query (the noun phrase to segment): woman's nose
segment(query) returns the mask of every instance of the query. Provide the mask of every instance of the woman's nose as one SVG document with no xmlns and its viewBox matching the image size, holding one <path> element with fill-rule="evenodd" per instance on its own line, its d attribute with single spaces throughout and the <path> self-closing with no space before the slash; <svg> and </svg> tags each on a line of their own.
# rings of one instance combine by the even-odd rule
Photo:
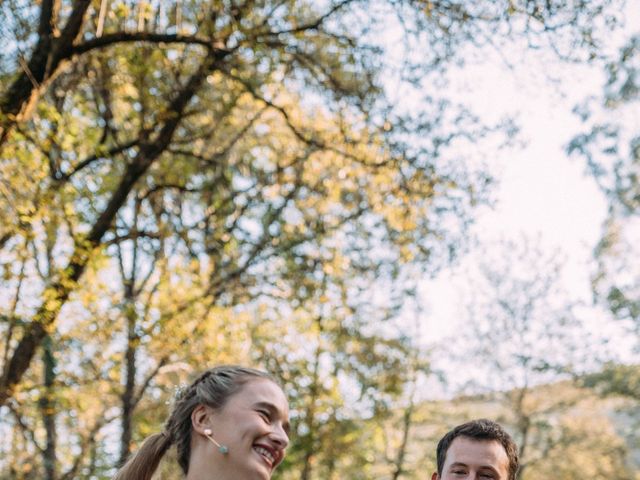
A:
<svg viewBox="0 0 640 480">
<path fill-rule="evenodd" d="M 279 447 L 283 448 L 283 449 L 287 447 L 289 443 L 289 438 L 287 433 L 281 424 L 276 424 L 272 435 L 272 439 L 277 443 Z"/>
</svg>

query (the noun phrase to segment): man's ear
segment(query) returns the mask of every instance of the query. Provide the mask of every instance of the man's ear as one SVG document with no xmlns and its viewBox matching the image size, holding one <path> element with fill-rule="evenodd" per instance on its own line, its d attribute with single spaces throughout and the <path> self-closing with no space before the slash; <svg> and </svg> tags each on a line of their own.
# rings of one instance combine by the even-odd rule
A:
<svg viewBox="0 0 640 480">
<path fill-rule="evenodd" d="M 194 431 L 204 436 L 204 431 L 211 428 L 210 422 L 210 418 L 211 412 L 210 408 L 201 404 L 194 408 L 191 414 L 192 427 Z"/>
<path fill-rule="evenodd" d="M 439 476 L 438 476 L 437 472 L 434 472 L 432 475 L 431 480 L 439 480 Z"/>
</svg>

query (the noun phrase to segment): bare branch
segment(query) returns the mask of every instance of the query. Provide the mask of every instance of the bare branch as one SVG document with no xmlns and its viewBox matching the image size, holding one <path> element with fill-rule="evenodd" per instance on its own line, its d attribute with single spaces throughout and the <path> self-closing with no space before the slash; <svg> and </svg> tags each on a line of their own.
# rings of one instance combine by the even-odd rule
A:
<svg viewBox="0 0 640 480">
<path fill-rule="evenodd" d="M 77 478 L 77 473 L 85 457 L 88 450 L 96 444 L 96 436 L 100 429 L 114 421 L 118 417 L 114 415 L 110 417 L 102 416 L 80 441 L 80 450 L 76 456 L 73 463 L 69 469 L 60 476 L 60 480 L 69 480 Z"/>
<path fill-rule="evenodd" d="M 319 17 L 311 22 L 307 23 L 291 29 L 287 29 L 268 33 L 269 37 L 295 33 L 318 29 L 327 19 L 347 5 L 353 2 L 355 0 L 344 0 L 336 4 L 335 6 Z M 260 36 L 257 37 L 259 40 Z"/>
<path fill-rule="evenodd" d="M 6 405 L 13 416 L 22 433 L 24 437 L 29 439 L 40 453 L 44 453 L 44 450 L 39 444 L 36 438 L 34 430 L 28 425 L 27 425 L 19 411 L 15 401 L 8 402 Z"/>
<path fill-rule="evenodd" d="M 149 32 L 114 32 L 97 37 L 77 45 L 73 49 L 73 55 L 79 55 L 97 49 L 121 43 L 139 42 L 158 43 L 169 43 L 192 44 L 202 46 L 216 54 L 221 54 L 225 55 L 232 52 L 221 45 L 216 46 L 216 42 L 209 39 L 191 35 L 169 34 L 165 34 Z"/>
<path fill-rule="evenodd" d="M 136 408 L 138 404 L 141 400 L 152 381 L 163 367 L 168 363 L 169 359 L 169 355 L 164 355 L 160 360 L 156 366 L 147 376 L 136 393 L 131 402 L 132 410 Z"/>
<path fill-rule="evenodd" d="M 125 235 L 116 235 L 112 238 L 105 242 L 105 245 L 116 245 L 129 240 L 135 240 L 139 238 L 160 239 L 161 235 L 157 232 L 139 231 L 131 232 Z"/>
</svg>

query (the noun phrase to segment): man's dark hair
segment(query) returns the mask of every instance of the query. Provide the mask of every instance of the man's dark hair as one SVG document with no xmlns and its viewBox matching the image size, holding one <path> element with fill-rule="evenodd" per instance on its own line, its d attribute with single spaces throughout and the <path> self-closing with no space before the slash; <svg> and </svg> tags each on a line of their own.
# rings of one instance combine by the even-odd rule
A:
<svg viewBox="0 0 640 480">
<path fill-rule="evenodd" d="M 441 477 L 448 449 L 456 437 L 462 436 L 470 439 L 482 441 L 498 441 L 503 447 L 507 455 L 509 462 L 509 475 L 508 480 L 515 480 L 519 464 L 517 447 L 510 435 L 496 422 L 486 419 L 478 419 L 463 424 L 456 427 L 447 433 L 439 442 L 437 446 L 437 466 L 438 476 Z"/>
</svg>

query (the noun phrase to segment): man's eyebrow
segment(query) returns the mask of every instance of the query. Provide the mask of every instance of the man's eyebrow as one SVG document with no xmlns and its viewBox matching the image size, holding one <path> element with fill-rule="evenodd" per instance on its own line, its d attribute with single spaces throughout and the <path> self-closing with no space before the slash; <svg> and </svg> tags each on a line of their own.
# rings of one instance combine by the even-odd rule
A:
<svg viewBox="0 0 640 480">
<path fill-rule="evenodd" d="M 479 470 L 489 470 L 493 473 L 497 474 L 498 472 L 493 466 L 489 465 L 482 465 Z M 449 468 L 458 467 L 463 467 L 468 468 L 468 465 L 462 462 L 455 462 L 450 465 Z"/>
<path fill-rule="evenodd" d="M 485 465 L 480 467 L 480 470 L 489 470 L 493 473 L 498 474 L 498 472 L 493 466 L 489 465 Z"/>
</svg>

